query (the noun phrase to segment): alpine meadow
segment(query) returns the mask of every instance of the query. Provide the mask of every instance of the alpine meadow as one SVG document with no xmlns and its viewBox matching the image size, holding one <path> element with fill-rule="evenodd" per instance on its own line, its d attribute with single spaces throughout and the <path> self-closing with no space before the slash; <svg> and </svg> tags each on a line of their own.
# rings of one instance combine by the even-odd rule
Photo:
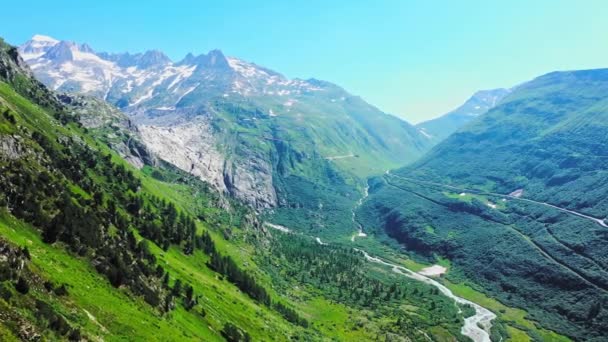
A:
<svg viewBox="0 0 608 342">
<path fill-rule="evenodd" d="M 7 17 L 0 37 L 0 341 L 433 341 L 444 342 L 608 341 L 608 68 L 608 47 L 603 43 L 608 5 L 601 1 L 478 2 L 332 2 L 228 1 L 224 3 L 174 1 L 80 3 L 34 1 L 1 5 Z"/>
</svg>

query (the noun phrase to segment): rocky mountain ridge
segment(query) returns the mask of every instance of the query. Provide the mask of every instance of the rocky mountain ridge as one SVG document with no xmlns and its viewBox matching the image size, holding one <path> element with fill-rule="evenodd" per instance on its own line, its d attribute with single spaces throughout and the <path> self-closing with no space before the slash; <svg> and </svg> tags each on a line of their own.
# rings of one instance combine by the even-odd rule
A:
<svg viewBox="0 0 608 342">
<path fill-rule="evenodd" d="M 94 96 L 123 110 L 140 132 L 143 143 L 158 156 L 214 185 L 218 189 L 244 200 L 258 208 L 272 208 L 278 206 L 302 206 L 302 203 L 289 203 L 280 187 L 284 178 L 292 176 L 304 180 L 308 187 L 318 184 L 357 183 L 356 179 L 383 172 L 386 168 L 399 166 L 418 158 L 430 145 L 430 140 L 408 123 L 384 113 L 336 85 L 320 80 L 289 79 L 278 73 L 258 65 L 225 55 L 217 49 L 197 56 L 190 54 L 180 61 L 173 62 L 159 51 L 131 54 L 98 53 L 87 45 L 61 41 L 38 35 L 20 47 L 19 51 L 41 81 L 56 91 Z M 328 176 L 327 168 L 335 170 L 341 177 Z M 337 161 L 334 156 L 349 156 Z"/>
</svg>

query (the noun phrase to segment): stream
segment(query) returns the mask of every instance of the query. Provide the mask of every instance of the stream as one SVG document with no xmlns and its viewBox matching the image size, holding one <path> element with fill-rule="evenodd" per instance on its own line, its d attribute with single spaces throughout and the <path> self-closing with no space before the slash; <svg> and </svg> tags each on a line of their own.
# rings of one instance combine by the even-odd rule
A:
<svg viewBox="0 0 608 342">
<path fill-rule="evenodd" d="M 475 313 L 472 317 L 465 318 L 463 326 L 461 330 L 462 335 L 469 336 L 474 342 L 491 342 L 489 333 L 492 325 L 492 321 L 496 318 L 495 314 L 489 310 L 479 305 L 461 297 L 454 295 L 452 291 L 437 281 L 428 277 L 412 271 L 402 266 L 393 264 L 376 257 L 370 256 L 365 250 L 355 249 L 361 252 L 368 261 L 391 267 L 393 272 L 438 288 L 442 294 L 452 299 L 457 303 L 462 304 L 467 304 L 474 308 Z M 351 241 L 354 241 L 356 236 L 367 236 L 363 231 L 363 226 L 356 221 L 356 211 L 363 203 L 369 194 L 369 186 L 367 186 L 364 191 L 363 195 L 352 210 L 352 220 L 358 228 L 358 234 L 352 236 Z"/>
<path fill-rule="evenodd" d="M 435 287 L 444 295 L 453 300 L 457 303 L 465 305 L 470 305 L 475 311 L 474 315 L 464 319 L 464 324 L 461 330 L 461 334 L 469 337 L 475 342 L 491 342 L 489 333 L 492 326 L 492 322 L 497 316 L 489 310 L 475 303 L 461 297 L 454 295 L 452 291 L 437 281 L 428 277 L 410 270 L 402 266 L 390 263 L 377 257 L 369 255 L 365 250 L 354 248 L 363 254 L 366 260 L 379 264 L 391 267 L 393 272 Z M 369 187 L 366 187 L 362 196 L 352 210 L 352 220 L 358 229 L 358 233 L 352 236 L 351 241 L 354 241 L 355 237 L 364 237 L 363 228 L 356 220 L 355 214 L 356 210 L 363 202 L 368 195 Z M 294 234 L 292 230 L 286 227 L 266 222 L 265 225 L 270 228 L 284 232 Z M 313 237 L 318 244 L 328 245 L 318 237 Z"/>
<path fill-rule="evenodd" d="M 368 235 L 363 232 L 363 228 L 361 224 L 359 224 L 356 220 L 355 211 L 362 205 L 364 200 L 368 197 L 369 193 L 369 185 L 367 185 L 364 190 L 363 196 L 359 199 L 356 205 L 351 209 L 352 217 L 351 219 L 353 223 L 357 228 L 357 233 L 351 237 L 351 241 L 354 242 L 356 237 L 365 237 Z"/>
<path fill-rule="evenodd" d="M 491 321 L 496 318 L 495 314 L 489 310 L 477 304 L 463 298 L 454 295 L 452 291 L 440 283 L 430 278 L 412 271 L 402 266 L 396 265 L 375 257 L 371 256 L 365 251 L 356 249 L 361 252 L 368 261 L 391 267 L 394 273 L 400 274 L 412 279 L 420 281 L 439 289 L 441 293 L 460 304 L 467 304 L 474 308 L 475 315 L 465 318 L 461 333 L 466 336 L 470 337 L 474 342 L 491 342 L 489 333 L 492 324 Z"/>
</svg>

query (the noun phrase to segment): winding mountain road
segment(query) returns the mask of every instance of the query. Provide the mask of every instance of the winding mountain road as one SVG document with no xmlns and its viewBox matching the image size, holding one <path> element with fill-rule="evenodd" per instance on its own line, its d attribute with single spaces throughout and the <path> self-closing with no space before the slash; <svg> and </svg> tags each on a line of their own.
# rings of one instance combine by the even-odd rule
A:
<svg viewBox="0 0 608 342">
<path fill-rule="evenodd" d="M 559 207 L 550 203 L 542 202 L 516 196 L 505 194 L 496 193 L 458 187 L 448 185 L 434 182 L 420 180 L 406 177 L 398 176 L 388 172 L 385 175 L 411 182 L 421 184 L 425 184 L 440 187 L 457 191 L 482 195 L 489 195 L 509 199 L 536 204 L 548 207 L 589 220 L 603 227 L 608 228 L 608 224 L 604 220 L 565 208 Z"/>
</svg>

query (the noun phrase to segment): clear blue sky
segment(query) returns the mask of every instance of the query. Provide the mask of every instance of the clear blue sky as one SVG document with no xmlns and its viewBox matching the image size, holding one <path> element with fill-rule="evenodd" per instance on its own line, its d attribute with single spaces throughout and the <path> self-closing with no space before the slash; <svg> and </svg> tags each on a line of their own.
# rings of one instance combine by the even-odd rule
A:
<svg viewBox="0 0 608 342">
<path fill-rule="evenodd" d="M 61 39 L 89 43 L 95 50 L 115 52 L 125 51 L 136 52 L 154 48 L 163 50 L 173 59 L 180 59 L 188 52 L 201 53 L 217 47 L 227 54 L 258 63 L 292 77 L 325 79 L 340 85 L 386 111 L 416 122 L 445 113 L 458 105 L 476 90 L 498 87 L 509 87 L 544 73 L 556 70 L 608 67 L 608 1 L 590 0 L 418 1 L 309 0 L 305 1 L 190 1 L 182 0 L 160 1 L 71 1 L 30 0 L 5 2 L 1 6 L 3 14 L 0 35 L 12 44 L 20 44 L 37 32 Z"/>
</svg>

